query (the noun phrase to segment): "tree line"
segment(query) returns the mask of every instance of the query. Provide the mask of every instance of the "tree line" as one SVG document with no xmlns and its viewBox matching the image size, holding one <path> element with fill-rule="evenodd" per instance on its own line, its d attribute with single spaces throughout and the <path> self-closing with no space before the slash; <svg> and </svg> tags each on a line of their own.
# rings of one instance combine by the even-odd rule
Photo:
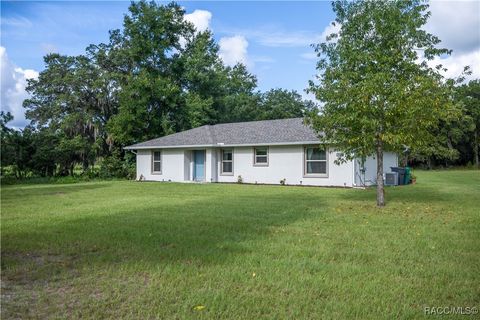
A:
<svg viewBox="0 0 480 320">
<path fill-rule="evenodd" d="M 26 90 L 31 97 L 23 102 L 30 124 L 21 131 L 10 130 L 6 124 L 12 119 L 11 115 L 2 113 L 2 170 L 9 165 L 15 176 L 20 178 L 32 173 L 40 176 L 71 175 L 81 165 L 81 172 L 106 176 L 125 176 L 132 172 L 133 156 L 121 150 L 123 146 L 207 124 L 297 117 L 301 117 L 316 107 L 314 103 L 303 99 L 297 92 L 279 89 L 262 92 L 258 90 L 256 77 L 241 63 L 231 66 L 225 65 L 219 56 L 219 47 L 210 31 L 197 32 L 193 24 L 185 20 L 185 11 L 176 2 L 164 5 L 153 2 L 132 2 L 124 18 L 122 30 L 110 30 L 108 43 L 90 45 L 82 55 L 70 56 L 54 53 L 44 56 L 45 68 L 36 80 L 29 80 Z"/>
<path fill-rule="evenodd" d="M 8 171 L 19 179 L 28 175 L 53 176 L 73 175 L 77 170 L 87 175 L 108 177 L 134 175 L 134 156 L 121 148 L 127 145 L 207 124 L 298 117 L 305 117 L 346 155 L 373 155 L 379 143 L 401 153 L 406 161 L 423 164 L 429 167 L 472 164 L 479 165 L 480 116 L 480 83 L 478 79 L 465 84 L 440 77 L 439 70 L 443 67 L 431 68 L 424 62 L 419 65 L 416 53 L 420 47 L 428 58 L 451 52 L 446 49 L 437 49 L 440 39 L 421 30 L 428 18 L 427 5 L 416 0 L 380 2 L 374 1 L 332 2 L 337 22 L 342 26 L 339 34 L 330 35 L 328 41 L 317 45 L 319 83 L 311 82 L 309 89 L 323 104 L 321 108 L 311 101 L 303 100 L 298 92 L 279 89 L 262 92 L 258 90 L 256 77 L 241 63 L 231 66 L 225 65 L 219 55 L 219 47 L 209 30 L 199 32 L 185 17 L 185 11 L 177 3 L 161 4 L 143 1 L 132 3 L 124 17 L 123 28 L 110 31 L 108 43 L 90 45 L 82 55 L 70 56 L 54 53 L 44 56 L 45 68 L 36 80 L 29 80 L 26 90 L 31 94 L 24 104 L 29 125 L 21 131 L 9 129 L 7 123 L 13 119 L 10 114 L 1 113 L 1 162 L 2 176 Z"/>
</svg>

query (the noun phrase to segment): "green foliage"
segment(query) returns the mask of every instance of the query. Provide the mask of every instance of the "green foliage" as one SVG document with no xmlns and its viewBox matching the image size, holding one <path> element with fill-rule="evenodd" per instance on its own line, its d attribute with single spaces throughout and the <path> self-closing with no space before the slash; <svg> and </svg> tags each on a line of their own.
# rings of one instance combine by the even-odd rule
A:
<svg viewBox="0 0 480 320">
<path fill-rule="evenodd" d="M 135 163 L 122 158 L 121 154 L 118 150 L 109 156 L 104 158 L 100 163 L 100 168 L 98 174 L 99 177 L 104 178 L 119 178 L 126 177 L 130 179 L 134 179 L 136 174 L 136 170 Z"/>
<path fill-rule="evenodd" d="M 203 125 L 224 122 L 245 120 L 250 112 L 256 108 L 257 98 L 254 93 L 256 78 L 247 71 L 246 67 L 240 64 L 232 68 L 224 66 L 218 55 L 218 47 L 210 31 L 197 33 L 191 24 L 183 20 L 184 10 L 176 4 L 160 5 L 153 2 L 147 3 L 142 1 L 131 5 L 130 12 L 124 19 L 124 31 L 112 34 L 109 52 L 123 58 L 117 61 L 123 66 L 127 60 L 128 66 L 119 69 L 130 71 L 120 77 L 119 111 L 109 123 L 109 130 L 114 141 L 122 145 L 134 143 Z"/>
<path fill-rule="evenodd" d="M 309 90 L 324 104 L 320 114 L 312 113 L 309 120 L 328 144 L 342 151 L 345 156 L 344 160 L 356 157 L 363 159 L 372 155 L 377 156 L 377 166 L 378 204 L 383 206 L 383 153 L 385 149 L 401 152 L 407 147 L 412 151 L 422 150 L 434 140 L 434 131 L 440 121 L 456 114 L 455 106 L 452 102 L 453 90 L 453 81 L 445 81 L 437 68 L 428 67 L 427 61 L 439 55 L 451 53 L 449 50 L 436 48 L 440 40 L 422 29 L 429 17 L 428 6 L 418 0 L 398 1 L 372 1 L 367 0 L 354 2 L 336 1 L 332 5 L 337 17 L 335 23 L 340 25 L 340 33 L 330 35 L 327 42 L 317 45 L 315 49 L 320 58 L 317 67 L 319 75 L 316 83 L 311 81 Z"/>
<path fill-rule="evenodd" d="M 473 80 L 468 83 L 461 86 L 457 89 L 458 98 L 462 104 L 464 112 L 463 117 L 464 121 L 466 122 L 464 126 L 460 127 L 460 131 L 462 128 L 463 137 L 462 141 L 466 144 L 466 150 L 471 150 L 471 158 L 467 154 L 464 160 L 474 162 L 478 169 L 480 166 L 480 159 L 479 161 L 480 153 L 480 81 L 479 79 Z"/>
<path fill-rule="evenodd" d="M 10 165 L 14 162 L 14 146 L 9 143 L 13 130 L 7 126 L 8 122 L 12 121 L 13 117 L 10 112 L 5 113 L 4 111 L 0 111 L 0 128 L 1 132 L 0 140 L 1 138 L 0 145 L 0 149 L 1 147 L 0 154 L 1 159 L 0 166 L 1 173 L 3 176 L 4 167 Z"/>
<path fill-rule="evenodd" d="M 74 163 L 81 163 L 85 170 L 94 163 L 96 158 L 108 152 L 108 143 L 105 132 L 105 127 L 116 108 L 109 91 L 108 81 L 105 81 L 102 72 L 94 62 L 86 56 L 73 57 L 56 54 L 50 54 L 45 57 L 46 69 L 40 73 L 38 80 L 33 79 L 28 81 L 27 91 L 31 93 L 31 98 L 24 101 L 27 118 L 31 119 L 34 129 L 42 133 L 38 135 L 39 140 L 44 136 L 48 145 L 48 139 L 54 138 L 59 142 L 55 147 L 58 157 L 57 161 L 61 175 L 71 174 Z"/>
<path fill-rule="evenodd" d="M 303 117 L 310 112 L 317 111 L 316 105 L 311 101 L 303 100 L 300 94 L 295 91 L 288 91 L 284 89 L 271 89 L 261 95 L 261 100 L 259 108 L 259 114 L 256 119 L 257 120 L 281 119 Z"/>
<path fill-rule="evenodd" d="M 468 83 L 455 87 L 454 98 L 459 105 L 457 113 L 446 117 L 440 121 L 438 126 L 432 130 L 433 138 L 428 145 L 412 155 L 413 159 L 420 161 L 426 161 L 429 168 L 439 164 L 448 165 L 474 163 L 478 168 L 479 164 L 478 157 L 479 141 L 480 115 L 480 89 L 479 80 L 473 80 Z"/>
<path fill-rule="evenodd" d="M 17 165 L 16 173 L 24 175 L 28 172 L 41 175 L 73 175 L 75 165 L 80 164 L 85 175 L 98 175 L 106 177 L 131 176 L 131 162 L 121 165 L 129 155 L 122 150 L 123 146 L 207 124 L 303 116 L 311 104 L 303 102 L 297 93 L 278 89 L 262 94 L 257 92 L 257 80 L 244 65 L 225 66 L 218 55 L 219 48 L 210 31 L 197 32 L 192 24 L 184 19 L 185 10 L 175 3 L 161 4 L 154 2 L 138 1 L 130 5 L 128 14 L 124 16 L 123 29 L 110 31 L 109 42 L 89 46 L 84 55 L 71 56 L 52 54 L 45 56 L 45 68 L 36 80 L 29 80 L 27 90 L 32 97 L 24 101 L 27 117 L 32 123 L 32 127 L 25 133 L 4 133 L 12 136 L 9 143 L 2 144 L 2 163 Z M 92 168 L 99 159 L 103 159 L 99 172 Z M 2 116 L 2 131 L 9 119 L 8 115 Z M 26 146 L 20 147 L 22 143 L 28 145 L 34 144 L 34 150 L 27 150 Z M 22 155 L 15 160 L 15 152 Z"/>
</svg>

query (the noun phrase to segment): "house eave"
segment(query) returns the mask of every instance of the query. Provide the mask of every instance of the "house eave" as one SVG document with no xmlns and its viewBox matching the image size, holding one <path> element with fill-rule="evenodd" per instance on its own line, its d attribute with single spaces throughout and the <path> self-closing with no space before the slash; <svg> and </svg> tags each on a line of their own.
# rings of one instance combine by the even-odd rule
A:
<svg viewBox="0 0 480 320">
<path fill-rule="evenodd" d="M 322 144 L 319 140 L 315 141 L 308 141 L 286 142 L 267 143 L 245 144 L 220 144 L 188 145 L 181 145 L 159 146 L 161 145 L 155 146 L 139 146 L 137 147 L 133 146 L 129 146 L 123 148 L 126 150 L 137 150 L 160 149 L 169 149 L 192 148 L 215 148 L 238 147 L 244 147 L 267 146 L 278 146 L 299 145 Z"/>
</svg>

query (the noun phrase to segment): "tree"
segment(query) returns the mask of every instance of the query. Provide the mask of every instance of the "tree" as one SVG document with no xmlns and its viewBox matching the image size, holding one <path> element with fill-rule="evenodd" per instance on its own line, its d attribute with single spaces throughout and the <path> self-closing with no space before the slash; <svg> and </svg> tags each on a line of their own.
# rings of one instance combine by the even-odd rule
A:
<svg viewBox="0 0 480 320">
<path fill-rule="evenodd" d="M 289 91 L 284 89 L 272 89 L 261 94 L 261 100 L 258 112 L 257 120 L 283 119 L 290 118 L 303 117 L 316 108 L 315 104 L 311 101 L 303 100 L 300 94 L 293 90 Z"/>
<path fill-rule="evenodd" d="M 232 67 L 226 67 L 223 82 L 223 96 L 220 103 L 218 122 L 221 123 L 248 121 L 254 120 L 258 113 L 258 106 L 260 102 L 260 95 L 256 92 L 257 82 L 257 78 L 253 75 L 249 73 L 245 65 L 239 63 Z"/>
<path fill-rule="evenodd" d="M 241 121 L 251 109 L 257 107 L 257 98 L 254 92 L 256 85 L 256 78 L 241 64 L 231 67 L 225 67 L 218 54 L 219 49 L 210 31 L 197 32 L 192 24 L 184 19 L 184 10 L 178 5 L 174 3 L 163 5 L 152 2 L 140 1 L 131 5 L 124 19 L 124 29 L 111 32 L 110 44 L 98 46 L 93 50 L 102 53 L 102 57 L 109 57 L 114 67 L 110 68 L 118 80 L 119 90 L 119 111 L 108 124 L 108 129 L 114 141 L 122 145 L 133 143 L 165 135 L 198 126 L 228 121 Z"/>
<path fill-rule="evenodd" d="M 40 74 L 38 79 L 28 80 L 28 85 L 26 89 L 31 95 L 23 104 L 26 109 L 26 117 L 30 119 L 37 130 L 49 130 L 60 139 L 60 145 L 65 153 L 61 153 L 63 161 L 61 171 L 65 174 L 71 173 L 75 163 L 81 163 L 84 170 L 94 163 L 96 158 L 106 151 L 106 143 L 105 126 L 109 119 L 115 111 L 115 102 L 111 101 L 110 89 L 108 83 L 101 74 L 101 70 L 86 56 L 67 56 L 56 54 L 49 54 L 44 58 L 46 67 Z"/>
<path fill-rule="evenodd" d="M 258 106 L 259 96 L 256 92 L 256 78 L 241 64 L 227 68 L 218 55 L 219 48 L 210 31 L 197 32 L 193 24 L 185 20 L 183 8 L 173 2 L 165 5 L 140 0 L 131 4 L 123 22 L 123 29 L 110 31 L 109 43 L 88 46 L 84 55 L 73 56 L 50 54 L 44 57 L 45 67 L 36 80 L 29 80 L 27 90 L 32 97 L 24 101 L 27 118 L 31 120 L 31 131 L 35 138 L 55 140 L 55 147 L 51 149 L 49 143 L 40 144 L 49 150 L 44 158 L 37 154 L 37 163 L 47 164 L 52 152 L 56 154 L 54 170 L 41 165 L 32 169 L 42 174 L 72 174 L 75 165 L 82 164 L 84 172 L 99 159 L 113 163 L 109 168 L 119 168 L 118 163 L 129 158 L 121 147 L 125 145 L 165 135 L 203 125 L 229 121 L 251 120 Z"/>
<path fill-rule="evenodd" d="M 15 156 L 13 147 L 10 143 L 12 135 L 14 130 L 8 127 L 7 123 L 13 120 L 13 115 L 9 112 L 0 111 L 0 122 L 1 138 L 0 145 L 1 149 L 0 154 L 1 159 L 0 168 L 0 172 L 3 176 L 4 167 L 11 165 L 14 161 Z"/>
<path fill-rule="evenodd" d="M 181 106 L 179 102 L 182 92 L 181 83 L 176 75 L 181 67 L 178 63 L 179 52 L 183 50 L 181 39 L 190 39 L 194 32 L 193 27 L 183 19 L 184 10 L 176 4 L 160 5 L 153 2 L 140 1 L 136 3 L 132 2 L 129 8 L 129 15 L 125 15 L 123 25 L 123 31 L 113 31 L 111 42 L 117 49 L 113 49 L 117 58 L 115 62 L 118 70 L 123 71 L 120 79 L 119 112 L 113 117 L 108 126 L 114 140 L 121 144 L 126 144 L 165 135 L 176 131 L 175 123 L 171 116 L 177 113 Z"/>
<path fill-rule="evenodd" d="M 440 41 L 437 37 L 422 30 L 430 15 L 427 11 L 428 5 L 423 4 L 418 0 L 394 1 L 373 1 L 366 0 L 357 2 L 335 1 L 332 6 L 336 16 L 335 23 L 340 25 L 340 32 L 330 35 L 325 43 L 318 44 L 315 49 L 320 58 L 317 66 L 318 74 L 318 83 L 311 81 L 309 88 L 324 105 L 320 114 L 312 113 L 309 121 L 322 136 L 325 142 L 343 152 L 343 161 L 357 157 L 362 159 L 374 155 L 377 161 L 377 206 L 385 206 L 383 176 L 383 155 L 385 150 L 402 151 L 407 145 L 412 151 L 422 147 L 432 140 L 432 128 L 437 127 L 439 120 L 453 111 L 451 82 L 445 81 L 437 68 L 430 68 L 426 62 L 441 54 L 450 54 L 449 50 L 436 48 Z M 423 57 L 419 57 L 418 52 L 423 52 Z"/>
<path fill-rule="evenodd" d="M 465 117 L 470 118 L 470 127 L 465 126 L 467 128 L 467 133 L 465 137 L 468 144 L 470 144 L 473 154 L 473 160 L 477 168 L 480 168 L 479 152 L 480 150 L 480 80 L 476 79 L 471 81 L 467 84 L 460 86 L 457 90 L 459 99 L 465 111 Z"/>
</svg>

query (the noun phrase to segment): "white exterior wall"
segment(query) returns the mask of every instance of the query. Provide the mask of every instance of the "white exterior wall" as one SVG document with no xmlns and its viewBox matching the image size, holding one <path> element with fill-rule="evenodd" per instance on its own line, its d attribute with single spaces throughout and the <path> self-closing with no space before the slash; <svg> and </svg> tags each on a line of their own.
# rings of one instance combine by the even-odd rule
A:
<svg viewBox="0 0 480 320">
<path fill-rule="evenodd" d="M 233 147 L 233 175 L 224 175 L 220 174 L 221 163 L 220 148 L 205 148 L 206 152 L 205 173 L 205 182 L 237 182 L 239 174 L 244 183 L 275 184 L 280 184 L 280 180 L 285 179 L 287 185 L 344 186 L 351 187 L 355 185 L 361 185 L 358 174 L 360 169 L 360 164 L 352 161 L 338 165 L 334 163 L 337 156 L 335 151 L 331 150 L 327 151 L 327 177 L 310 177 L 304 175 L 304 145 L 293 145 L 289 146 L 270 146 L 268 153 L 268 166 L 254 166 L 254 147 Z M 193 162 L 192 149 L 173 148 L 175 149 L 161 149 L 162 174 L 152 173 L 152 150 L 137 150 L 137 180 L 142 175 L 146 181 L 166 181 L 185 182 L 193 180 Z M 368 158 L 365 164 L 365 179 L 367 185 L 375 183 L 376 175 L 376 163 L 374 158 Z M 390 172 L 390 166 L 397 166 L 397 156 L 393 153 L 384 153 L 384 172 Z"/>
<path fill-rule="evenodd" d="M 210 174 L 212 174 L 206 177 L 210 177 L 210 181 L 213 182 L 218 182 L 218 170 L 217 163 L 219 155 L 219 153 L 217 149 L 210 149 L 206 152 L 209 152 L 211 156 L 211 161 L 206 164 L 210 169 Z"/>
<path fill-rule="evenodd" d="M 206 149 L 206 158 L 204 167 L 205 177 L 205 182 L 214 182 L 212 178 L 212 157 L 212 149 L 210 148 L 211 149 Z"/>
<path fill-rule="evenodd" d="M 327 177 L 309 177 L 304 175 L 304 146 L 300 145 L 294 145 L 292 146 L 270 146 L 268 154 L 268 166 L 253 166 L 253 147 L 237 147 L 233 148 L 233 175 L 222 175 L 220 172 L 220 163 L 218 163 L 218 182 L 237 182 L 239 174 L 242 178 L 244 183 L 255 183 L 280 184 L 280 180 L 286 179 L 286 184 L 291 185 L 339 186 L 353 186 L 353 162 L 346 163 L 339 166 L 334 163 L 336 159 L 336 153 L 332 151 L 327 152 Z"/>
<path fill-rule="evenodd" d="M 185 149 L 161 149 L 161 165 L 162 173 L 152 173 L 152 150 L 137 150 L 137 179 L 139 179 L 142 174 L 144 179 L 150 181 L 184 181 L 185 169 Z"/>
<path fill-rule="evenodd" d="M 367 185 L 367 186 L 376 184 L 376 166 L 377 166 L 375 157 L 370 157 L 366 159 L 364 166 L 365 170 L 364 175 L 361 171 L 361 161 L 358 159 L 356 159 L 355 170 L 356 171 L 355 178 L 355 182 L 357 186 Z M 398 158 L 396 153 L 389 152 L 385 152 L 383 160 L 383 173 L 392 172 L 390 167 L 394 167 L 398 166 Z"/>
</svg>

